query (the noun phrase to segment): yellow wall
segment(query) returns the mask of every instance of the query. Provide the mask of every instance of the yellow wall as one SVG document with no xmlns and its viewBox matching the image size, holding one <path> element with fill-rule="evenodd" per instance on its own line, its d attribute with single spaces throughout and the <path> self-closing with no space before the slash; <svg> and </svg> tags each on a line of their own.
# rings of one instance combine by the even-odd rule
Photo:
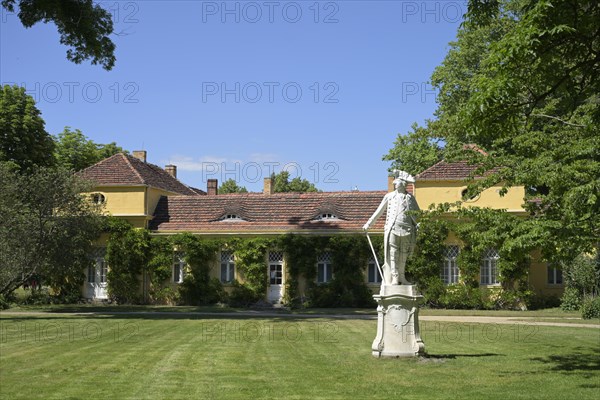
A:
<svg viewBox="0 0 600 400">
<path fill-rule="evenodd" d="M 97 187 L 89 194 L 96 193 L 100 193 L 104 195 L 106 199 L 104 205 L 103 213 L 124 218 L 136 228 L 146 228 L 147 222 L 153 215 L 157 204 L 161 196 L 172 196 L 177 194 L 151 187 L 141 186 L 115 186 L 111 187 Z"/>
<path fill-rule="evenodd" d="M 142 186 L 135 187 L 119 186 L 113 187 L 98 187 L 91 193 L 100 193 L 104 195 L 106 199 L 104 206 L 104 212 L 108 214 L 119 216 L 120 215 L 146 215 L 145 199 L 146 187 Z"/>
<path fill-rule="evenodd" d="M 552 285 L 548 284 L 547 263 L 542 260 L 539 250 L 532 253 L 532 259 L 529 274 L 529 282 L 530 284 L 538 294 L 551 295 L 559 297 L 561 296 L 564 290 L 564 283 L 561 285 Z M 564 281 L 564 275 L 563 277 L 563 283 Z"/>
<path fill-rule="evenodd" d="M 147 200 L 146 211 L 147 215 L 151 216 L 153 215 L 158 202 L 161 196 L 171 196 L 178 195 L 173 193 L 158 189 L 152 187 L 148 187 L 147 196 Z"/>
<path fill-rule="evenodd" d="M 468 186 L 462 181 L 417 181 L 415 189 L 415 195 L 418 203 L 421 209 L 427 209 L 431 204 L 453 203 L 461 200 L 462 192 Z M 509 189 L 507 194 L 501 197 L 500 192 L 501 186 L 498 185 L 484 190 L 477 198 L 463 203 L 464 206 L 487 207 L 497 209 L 507 209 L 508 211 L 523 212 L 522 204 L 524 203 L 524 187 L 514 187 Z"/>
</svg>

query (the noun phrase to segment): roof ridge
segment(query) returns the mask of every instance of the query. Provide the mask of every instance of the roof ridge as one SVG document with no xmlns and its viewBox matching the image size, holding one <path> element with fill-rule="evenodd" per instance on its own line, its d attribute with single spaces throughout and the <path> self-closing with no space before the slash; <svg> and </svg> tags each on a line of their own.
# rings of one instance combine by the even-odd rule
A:
<svg viewBox="0 0 600 400">
<path fill-rule="evenodd" d="M 142 184 L 146 184 L 146 180 L 143 178 L 139 172 L 136 167 L 135 168 L 131 162 L 130 157 L 135 158 L 135 157 L 127 155 L 123 153 L 118 153 L 121 154 L 125 159 L 130 168 L 140 180 Z M 140 161 L 141 163 L 141 160 L 137 160 Z"/>
<path fill-rule="evenodd" d="M 79 171 L 76 171 L 76 174 L 81 174 L 85 171 L 92 168 L 104 163 L 113 158 L 123 153 L 117 153 L 105 158 L 83 169 Z"/>
</svg>

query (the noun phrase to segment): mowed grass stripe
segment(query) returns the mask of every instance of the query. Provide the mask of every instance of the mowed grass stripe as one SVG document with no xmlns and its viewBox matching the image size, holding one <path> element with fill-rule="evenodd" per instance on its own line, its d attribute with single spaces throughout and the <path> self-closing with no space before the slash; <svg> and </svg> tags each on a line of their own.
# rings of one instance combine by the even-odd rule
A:
<svg viewBox="0 0 600 400">
<path fill-rule="evenodd" d="M 38 341 L 5 336 L 0 344 L 0 397 L 5 398 L 167 399 L 200 398 L 204 399 L 269 398 L 374 398 L 391 397 L 420 399 L 461 397 L 467 399 L 486 398 L 595 398 L 600 383 L 600 339 L 596 330 L 505 325 L 442 323 L 427 326 L 423 335 L 430 358 L 398 360 L 372 358 L 370 346 L 375 334 L 375 321 L 314 319 L 217 319 L 158 317 L 136 318 L 74 318 L 39 319 L 61 324 L 97 324 L 102 327 L 102 337 Z M 13 320 L 2 317 L 2 328 Z"/>
</svg>

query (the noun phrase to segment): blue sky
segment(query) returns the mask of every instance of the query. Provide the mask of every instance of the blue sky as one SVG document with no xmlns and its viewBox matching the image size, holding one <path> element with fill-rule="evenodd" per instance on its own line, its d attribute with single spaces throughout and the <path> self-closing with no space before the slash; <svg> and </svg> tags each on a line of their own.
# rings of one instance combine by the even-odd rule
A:
<svg viewBox="0 0 600 400">
<path fill-rule="evenodd" d="M 178 165 L 178 178 L 190 185 L 205 189 L 207 178 L 234 179 L 252 191 L 261 191 L 263 177 L 283 169 L 315 183 L 322 191 L 386 189 L 388 163 L 381 160 L 399 133 L 406 133 L 413 122 L 422 122 L 435 111 L 435 93 L 427 83 L 434 68 L 443 60 L 466 8 L 465 1 L 112 1 L 99 2 L 113 14 L 117 62 L 112 72 L 86 63 L 77 65 L 65 60 L 66 47 L 61 45 L 54 24 L 39 24 L 26 30 L 15 15 L 2 10 L 0 17 L 0 84 L 19 83 L 36 99 L 49 132 L 56 135 L 66 126 L 82 130 L 88 137 L 99 143 L 114 142 L 129 150 L 147 149 L 149 161 L 161 166 L 170 163 Z"/>
</svg>

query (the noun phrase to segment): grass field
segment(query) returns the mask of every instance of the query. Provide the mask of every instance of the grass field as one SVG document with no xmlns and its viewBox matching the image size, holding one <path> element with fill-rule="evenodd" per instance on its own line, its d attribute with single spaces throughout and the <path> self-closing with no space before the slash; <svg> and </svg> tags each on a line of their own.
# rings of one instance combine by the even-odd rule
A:
<svg viewBox="0 0 600 400">
<path fill-rule="evenodd" d="M 506 325 L 451 323 L 423 321 L 421 326 L 428 356 L 414 359 L 374 359 L 370 347 L 375 334 L 376 322 L 372 320 L 349 319 L 345 320 L 295 318 L 291 315 L 274 318 L 246 318 L 242 317 L 138 314 L 132 315 L 0 314 L 0 399 L 49 399 L 174 399 L 289 398 L 293 399 L 326 398 L 348 399 L 379 398 L 433 399 L 442 398 L 480 399 L 533 399 L 597 398 L 600 388 L 600 330 L 593 328 L 548 327 L 525 324 Z"/>
</svg>

